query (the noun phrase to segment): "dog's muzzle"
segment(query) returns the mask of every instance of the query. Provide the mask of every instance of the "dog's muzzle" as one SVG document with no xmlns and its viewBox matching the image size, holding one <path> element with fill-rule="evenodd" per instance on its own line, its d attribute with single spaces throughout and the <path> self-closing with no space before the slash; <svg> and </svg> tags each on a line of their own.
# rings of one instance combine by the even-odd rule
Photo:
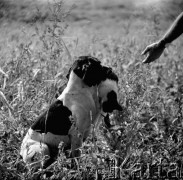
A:
<svg viewBox="0 0 183 180">
<path fill-rule="evenodd" d="M 115 110 L 122 111 L 122 109 L 121 105 L 118 105 L 120 104 L 116 101 L 111 101 L 113 102 L 109 101 L 105 101 L 107 102 L 103 102 L 102 106 L 102 110 L 107 113 L 111 113 Z"/>
</svg>

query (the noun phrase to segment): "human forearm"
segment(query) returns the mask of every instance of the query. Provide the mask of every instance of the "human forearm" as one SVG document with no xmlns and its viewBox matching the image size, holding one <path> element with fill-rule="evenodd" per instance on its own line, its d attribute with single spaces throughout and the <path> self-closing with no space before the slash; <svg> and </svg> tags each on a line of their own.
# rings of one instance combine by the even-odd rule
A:
<svg viewBox="0 0 183 180">
<path fill-rule="evenodd" d="M 169 29 L 160 41 L 160 42 L 162 46 L 166 46 L 166 44 L 170 43 L 180 36 L 183 32 L 183 11 L 176 19 L 173 23 Z"/>
</svg>

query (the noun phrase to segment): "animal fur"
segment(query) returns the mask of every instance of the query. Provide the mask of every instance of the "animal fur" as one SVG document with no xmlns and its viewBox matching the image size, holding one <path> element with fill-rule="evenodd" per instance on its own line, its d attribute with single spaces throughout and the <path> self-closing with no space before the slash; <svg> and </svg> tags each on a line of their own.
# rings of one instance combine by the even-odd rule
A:
<svg viewBox="0 0 183 180">
<path fill-rule="evenodd" d="M 114 110 L 122 110 L 122 109 L 117 100 L 117 91 L 118 93 L 117 84 L 118 80 L 117 76 L 113 73 L 112 69 L 105 66 L 102 66 L 99 60 L 93 57 L 89 56 L 80 56 L 74 63 L 72 67 L 71 67 L 67 76 L 68 78 L 68 82 L 66 87 L 56 101 L 51 104 L 47 111 L 40 115 L 32 126 L 31 126 L 22 142 L 21 149 L 20 153 L 25 163 L 35 165 L 35 164 L 34 158 L 37 154 L 42 154 L 44 156 L 49 156 L 51 160 L 50 162 L 56 158 L 58 150 L 58 146 L 61 141 L 63 142 L 66 148 L 71 148 L 72 157 L 76 157 L 79 156 L 77 149 L 81 147 L 83 140 L 85 140 L 89 134 L 91 129 L 91 124 L 96 124 L 101 112 L 110 113 Z M 74 120 L 71 123 L 71 117 Z M 36 164 L 38 167 L 42 164 Z"/>
</svg>

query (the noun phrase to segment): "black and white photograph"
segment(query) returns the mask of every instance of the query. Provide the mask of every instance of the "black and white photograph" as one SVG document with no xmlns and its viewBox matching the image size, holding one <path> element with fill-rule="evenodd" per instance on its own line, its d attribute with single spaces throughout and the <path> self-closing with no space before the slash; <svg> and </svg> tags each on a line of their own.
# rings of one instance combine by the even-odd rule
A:
<svg viewBox="0 0 183 180">
<path fill-rule="evenodd" d="M 183 180 L 183 28 L 183 0 L 0 0 L 0 180 Z"/>
</svg>

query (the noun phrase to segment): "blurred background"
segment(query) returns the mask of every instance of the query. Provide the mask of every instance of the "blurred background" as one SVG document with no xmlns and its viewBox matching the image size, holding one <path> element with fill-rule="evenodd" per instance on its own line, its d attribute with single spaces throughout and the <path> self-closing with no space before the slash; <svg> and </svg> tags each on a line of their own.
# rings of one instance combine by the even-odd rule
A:
<svg viewBox="0 0 183 180">
<path fill-rule="evenodd" d="M 183 0 L 107 0 L 69 0 L 63 1 L 62 10 L 60 11 L 67 11 L 68 14 L 64 21 L 66 21 L 68 27 L 66 35 L 65 41 L 70 40 L 78 41 L 85 44 L 88 40 L 93 41 L 93 35 L 96 37 L 95 42 L 97 38 L 102 39 L 111 36 L 117 39 L 123 35 L 121 34 L 128 32 L 131 37 L 139 34 L 139 38 L 143 34 L 144 41 L 148 36 L 155 36 L 151 34 L 151 26 L 154 21 L 158 30 L 165 30 L 175 18 L 183 9 Z M 35 22 L 40 25 L 44 22 L 49 22 L 53 12 L 50 11 L 52 4 L 58 1 L 46 0 L 33 0 L 35 1 L 27 0 L 0 0 L 0 32 L 1 36 L 0 41 L 0 49 L 6 52 L 13 43 L 18 44 L 27 40 L 34 30 Z M 144 34 L 143 29 L 148 29 L 148 33 Z M 80 49 L 78 53 L 82 53 Z M 23 31 L 23 34 L 19 33 Z M 155 37 L 156 40 L 158 37 Z"/>
<path fill-rule="evenodd" d="M 132 13 L 144 9 L 148 10 L 148 13 L 142 16 L 146 17 L 151 14 L 153 9 L 160 10 L 163 14 L 164 12 L 166 17 L 171 18 L 176 15 L 182 10 L 183 6 L 183 0 L 112 0 L 114 1 L 108 0 L 66 0 L 68 1 L 63 1 L 65 5 L 70 5 L 74 4 L 77 6 L 74 8 L 75 16 L 75 22 L 80 16 L 81 20 L 86 18 L 90 18 L 91 15 L 99 17 L 99 13 L 101 10 L 100 16 L 104 18 L 110 18 L 104 16 L 110 12 L 114 16 L 119 14 L 119 18 L 125 18 L 125 10 L 127 15 L 127 10 Z M 0 15 L 1 21 L 6 20 L 13 21 L 31 21 L 31 19 L 34 15 L 34 11 L 35 7 L 40 8 L 44 13 L 45 19 L 49 14 L 47 10 L 48 3 L 51 4 L 57 1 L 49 0 L 37 0 L 33 1 L 29 0 L 0 0 Z M 119 10 L 121 13 L 120 15 Z M 124 12 L 124 17 L 123 15 Z"/>
</svg>

